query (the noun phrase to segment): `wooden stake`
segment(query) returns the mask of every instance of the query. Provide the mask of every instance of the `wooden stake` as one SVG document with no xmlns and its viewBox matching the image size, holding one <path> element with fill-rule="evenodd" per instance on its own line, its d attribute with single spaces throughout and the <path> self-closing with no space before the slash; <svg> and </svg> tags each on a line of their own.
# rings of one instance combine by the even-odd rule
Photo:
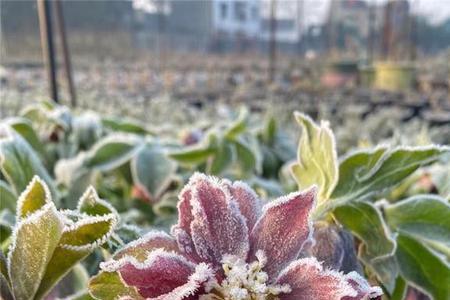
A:
<svg viewBox="0 0 450 300">
<path fill-rule="evenodd" d="M 75 108 L 77 104 L 76 93 L 72 75 L 72 66 L 71 62 L 69 49 L 66 36 L 65 28 L 65 24 L 62 6 L 61 0 L 53 0 L 54 9 L 56 17 L 56 23 L 58 30 L 61 45 L 63 54 L 64 68 L 66 77 L 66 81 L 69 93 L 71 106 Z"/>
<path fill-rule="evenodd" d="M 57 75 L 53 37 L 50 4 L 49 0 L 37 0 L 38 8 L 39 21 L 41 41 L 41 45 L 42 49 L 43 59 L 45 63 L 47 73 L 49 88 L 49 94 L 51 99 L 57 103 L 59 102 L 58 95 L 58 91 L 56 75 Z"/>
</svg>

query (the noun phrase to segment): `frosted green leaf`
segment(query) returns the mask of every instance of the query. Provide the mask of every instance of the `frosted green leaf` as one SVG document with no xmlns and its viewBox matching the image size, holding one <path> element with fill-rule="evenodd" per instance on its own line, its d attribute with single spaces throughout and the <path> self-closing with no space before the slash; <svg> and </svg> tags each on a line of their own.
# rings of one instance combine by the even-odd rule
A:
<svg viewBox="0 0 450 300">
<path fill-rule="evenodd" d="M 236 159 L 239 166 L 241 170 L 245 173 L 255 172 L 259 174 L 262 172 L 262 154 L 257 140 L 254 136 L 250 135 L 242 135 L 235 140 L 234 143 L 236 151 Z"/>
<path fill-rule="evenodd" d="M 120 118 L 103 118 L 102 121 L 103 125 L 108 128 L 116 132 L 118 131 L 137 134 L 149 134 L 153 135 L 155 133 L 148 129 L 142 124 L 133 120 L 128 120 Z"/>
<path fill-rule="evenodd" d="M 441 197 L 433 195 L 417 195 L 395 204 L 384 207 L 385 216 L 389 225 L 399 231 L 404 232 L 424 240 L 434 240 L 445 244 L 450 248 L 450 204 Z"/>
<path fill-rule="evenodd" d="M 134 183 L 142 189 L 149 199 L 156 201 L 169 186 L 172 180 L 176 170 L 176 163 L 168 158 L 160 145 L 156 144 L 147 143 L 132 160 L 131 163 L 131 170 Z"/>
<path fill-rule="evenodd" d="M 354 199 L 359 200 L 367 197 L 375 193 L 379 193 L 387 189 L 396 185 L 410 175 L 420 167 L 436 162 L 444 153 L 449 152 L 449 147 L 430 146 L 426 147 L 400 147 L 389 149 L 386 147 L 379 147 L 371 151 L 359 151 L 350 155 L 342 161 L 339 167 L 339 181 L 332 195 L 333 198 L 337 198 Z"/>
<path fill-rule="evenodd" d="M 83 259 L 88 255 L 96 248 L 105 243 L 113 232 L 118 218 L 113 214 L 102 216 L 86 217 L 71 226 L 64 229 L 58 245 L 49 263 L 41 284 L 37 293 L 37 298 L 45 296 L 51 289 L 63 276 L 67 274 L 74 265 Z"/>
<path fill-rule="evenodd" d="M 100 199 L 95 189 L 91 185 L 81 197 L 78 204 L 77 210 L 82 213 L 95 216 L 96 215 L 105 215 L 113 213 L 118 214 L 114 207 L 111 206 L 107 201 Z"/>
<path fill-rule="evenodd" d="M 142 147 L 142 141 L 138 138 L 136 136 L 123 134 L 114 134 L 106 137 L 95 144 L 87 154 L 85 158 L 84 165 L 89 168 L 93 168 L 102 171 L 110 171 L 129 161 Z"/>
<path fill-rule="evenodd" d="M 16 209 L 16 204 L 17 198 L 10 186 L 5 182 L 2 180 L 0 180 L 0 211 L 7 209 L 14 213 Z"/>
<path fill-rule="evenodd" d="M 46 152 L 44 146 L 39 139 L 39 138 L 32 126 L 31 122 L 24 118 L 15 118 L 8 120 L 8 124 L 19 134 L 27 141 L 30 145 L 40 156 L 45 162 L 46 159 Z"/>
<path fill-rule="evenodd" d="M 292 165 L 292 173 L 301 191 L 313 185 L 319 186 L 318 199 L 319 204 L 329 199 L 338 180 L 339 175 L 338 170 L 338 163 L 334 136 L 327 122 L 322 121 L 319 127 L 309 116 L 295 111 L 295 118 L 302 128 L 302 134 L 298 148 L 298 155 L 297 162 Z"/>
<path fill-rule="evenodd" d="M 144 300 L 140 295 L 135 288 L 127 286 L 123 281 L 118 272 L 101 272 L 92 278 L 89 283 L 89 291 L 92 296 L 96 299 L 103 300 L 117 300 L 122 297 L 129 298 L 137 300 Z"/>
<path fill-rule="evenodd" d="M 201 143 L 175 150 L 168 153 L 169 157 L 173 158 L 175 160 L 180 163 L 188 165 L 194 165 L 205 162 L 207 159 L 217 152 L 218 137 L 216 133 L 210 132 L 207 136 Z"/>
<path fill-rule="evenodd" d="M 238 118 L 226 129 L 225 134 L 224 136 L 228 139 L 233 140 L 242 133 L 246 130 L 249 116 L 249 114 L 248 110 L 244 107 L 240 109 Z"/>
<path fill-rule="evenodd" d="M 46 204 L 51 202 L 51 196 L 47 186 L 39 177 L 35 176 L 25 189 L 20 196 L 17 205 L 17 218 L 23 218 L 30 214 L 31 214 L 38 210 Z"/>
<path fill-rule="evenodd" d="M 361 240 L 363 244 L 360 248 L 359 255 L 361 260 L 374 271 L 378 278 L 389 291 L 393 290 L 397 275 L 397 271 L 395 261 L 393 263 L 393 257 L 396 245 L 395 241 L 391 236 L 391 234 L 384 221 L 380 211 L 372 203 L 360 202 L 351 202 L 336 208 L 333 213 L 338 222 L 350 231 Z"/>
<path fill-rule="evenodd" d="M 228 168 L 232 163 L 234 158 L 234 154 L 232 144 L 226 140 L 222 140 L 216 153 L 213 158 L 209 161 L 209 173 L 212 174 L 216 175 L 220 174 Z"/>
<path fill-rule="evenodd" d="M 0 126 L 0 169 L 7 180 L 13 188 L 15 193 L 18 194 L 24 190 L 35 175 L 38 175 L 41 179 L 47 183 L 55 201 L 57 194 L 51 178 L 37 154 L 29 144 L 19 135 L 7 126 Z"/>
<path fill-rule="evenodd" d="M 426 292 L 436 300 L 448 300 L 450 296 L 450 268 L 449 264 L 441 257 L 421 243 L 413 238 L 403 234 L 400 234 L 397 238 L 397 243 L 398 245 L 396 253 L 397 260 L 399 264 L 401 274 L 405 279 Z"/>
<path fill-rule="evenodd" d="M 63 223 L 53 203 L 47 203 L 41 208 L 18 223 L 14 229 L 11 248 L 8 254 L 8 270 L 14 296 L 16 300 L 26 300 L 33 299 L 38 289 L 48 264 L 59 241 L 63 228 Z"/>
</svg>

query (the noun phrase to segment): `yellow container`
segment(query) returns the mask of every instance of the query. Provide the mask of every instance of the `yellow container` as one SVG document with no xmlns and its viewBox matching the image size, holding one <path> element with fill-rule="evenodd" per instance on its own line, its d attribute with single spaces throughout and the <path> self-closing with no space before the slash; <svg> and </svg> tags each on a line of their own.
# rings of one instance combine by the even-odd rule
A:
<svg viewBox="0 0 450 300">
<path fill-rule="evenodd" d="M 375 64 L 375 80 L 374 84 L 375 88 L 383 90 L 392 91 L 398 92 L 408 90 L 412 87 L 415 77 L 415 69 L 413 65 L 406 63 L 384 62 L 379 63 Z"/>
</svg>

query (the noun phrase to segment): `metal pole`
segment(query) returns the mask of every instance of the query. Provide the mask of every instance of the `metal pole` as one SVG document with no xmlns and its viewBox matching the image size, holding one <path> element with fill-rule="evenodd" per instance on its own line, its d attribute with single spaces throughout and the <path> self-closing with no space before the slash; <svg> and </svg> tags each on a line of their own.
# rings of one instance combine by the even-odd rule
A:
<svg viewBox="0 0 450 300">
<path fill-rule="evenodd" d="M 57 75 L 53 38 L 50 3 L 49 0 L 37 0 L 38 8 L 39 21 L 42 51 L 47 73 L 49 84 L 49 94 L 52 100 L 57 103 L 59 102 L 58 95 L 58 91 L 56 75 Z"/>
<path fill-rule="evenodd" d="M 66 36 L 65 28 L 65 24 L 62 6 L 61 0 L 53 0 L 55 14 L 56 16 L 56 24 L 57 26 L 63 53 L 64 68 L 66 77 L 67 85 L 69 93 L 71 106 L 75 108 L 77 104 L 76 93 L 72 75 L 72 66 L 71 62 L 69 49 Z"/>
<path fill-rule="evenodd" d="M 277 28 L 276 11 L 276 0 L 271 0 L 270 5 L 270 31 L 269 52 L 269 82 L 273 82 L 275 76 L 276 60 L 276 32 Z"/>
</svg>

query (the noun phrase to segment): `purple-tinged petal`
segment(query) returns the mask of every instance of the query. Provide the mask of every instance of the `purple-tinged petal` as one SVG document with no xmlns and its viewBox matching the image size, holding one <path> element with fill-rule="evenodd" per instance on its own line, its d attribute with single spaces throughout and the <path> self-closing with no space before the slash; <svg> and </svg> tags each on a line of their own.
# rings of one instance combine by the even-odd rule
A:
<svg viewBox="0 0 450 300">
<path fill-rule="evenodd" d="M 179 197 L 178 210 L 178 222 L 177 226 L 185 231 L 190 235 L 190 226 L 193 219 L 191 201 L 193 184 L 194 185 L 195 183 L 194 179 L 189 180 L 191 181 L 183 189 L 180 193 Z"/>
<path fill-rule="evenodd" d="M 269 275 L 269 277 L 274 277 L 289 263 L 297 258 L 304 244 L 311 238 L 312 232 L 312 224 L 310 220 L 310 212 L 315 202 L 316 188 L 315 187 L 303 192 L 292 193 L 267 204 L 263 208 L 263 212 L 250 235 L 250 260 L 253 260 L 254 256 L 258 250 L 263 250 L 267 258 L 267 263 L 265 270 Z"/>
<path fill-rule="evenodd" d="M 180 252 L 177 243 L 174 238 L 170 236 L 166 233 L 161 231 L 151 231 L 146 234 L 140 238 L 136 240 L 131 242 L 121 249 L 114 255 L 114 259 L 120 259 L 126 255 L 131 256 L 142 262 L 147 258 L 149 252 L 153 250 L 161 248 L 169 252 Z"/>
<path fill-rule="evenodd" d="M 237 204 L 232 198 L 224 183 L 214 178 L 199 174 L 195 174 L 195 184 L 193 187 L 191 203 L 194 219 L 191 225 L 191 234 L 197 254 L 205 261 L 211 263 L 217 267 L 221 266 L 222 259 L 225 254 L 234 255 L 243 259 L 247 257 L 249 248 L 248 235 L 248 229 L 246 225 L 245 219 L 240 212 Z"/>
<path fill-rule="evenodd" d="M 202 294 L 205 290 L 205 286 L 209 285 L 210 282 L 214 282 L 215 278 L 213 270 L 205 263 L 200 263 L 202 264 L 197 265 L 193 274 L 189 276 L 188 280 L 185 284 L 174 289 L 169 293 L 160 296 L 155 298 L 150 298 L 147 300 L 193 300 L 198 299 L 199 294 Z"/>
<path fill-rule="evenodd" d="M 180 255 L 167 252 L 161 249 L 157 249 L 149 253 L 145 261 L 141 262 L 131 256 L 124 256 L 117 260 L 112 260 L 101 264 L 100 267 L 107 272 L 113 272 L 118 271 L 125 283 L 130 286 L 136 287 L 141 296 L 148 298 L 156 298 L 171 293 L 176 289 L 188 283 L 191 275 L 195 273 L 196 266 Z"/>
<path fill-rule="evenodd" d="M 357 291 L 357 296 L 347 296 L 342 299 L 344 300 L 351 300 L 374 299 L 380 299 L 383 292 L 381 288 L 377 286 L 370 286 L 368 282 L 356 272 L 351 272 L 345 276 L 348 283 L 351 285 L 353 289 Z"/>
<path fill-rule="evenodd" d="M 226 181 L 226 184 L 229 188 L 231 194 L 233 198 L 238 204 L 241 214 L 245 217 L 247 226 L 250 233 L 253 228 L 261 214 L 261 209 L 262 207 L 261 202 L 257 195 L 248 185 L 243 182 L 239 181 L 233 182 L 233 183 Z"/>
<path fill-rule="evenodd" d="M 192 189 L 196 182 L 199 178 L 195 176 L 192 176 L 189 182 L 182 190 L 179 195 L 178 210 L 178 223 L 171 228 L 171 233 L 175 238 L 178 244 L 180 250 L 188 257 L 195 261 L 200 261 L 199 257 L 195 251 L 195 247 L 191 237 L 191 224 L 194 218 L 192 214 L 191 198 L 192 194 Z"/>
<path fill-rule="evenodd" d="M 340 300 L 348 296 L 353 297 L 357 295 L 357 291 L 352 288 L 343 274 L 333 271 L 327 270 L 323 270 L 322 265 L 314 258 L 304 258 L 293 262 L 284 270 L 280 274 L 277 280 L 277 284 L 283 285 L 288 284 L 291 289 L 291 293 L 280 295 L 280 300 Z"/>
</svg>

